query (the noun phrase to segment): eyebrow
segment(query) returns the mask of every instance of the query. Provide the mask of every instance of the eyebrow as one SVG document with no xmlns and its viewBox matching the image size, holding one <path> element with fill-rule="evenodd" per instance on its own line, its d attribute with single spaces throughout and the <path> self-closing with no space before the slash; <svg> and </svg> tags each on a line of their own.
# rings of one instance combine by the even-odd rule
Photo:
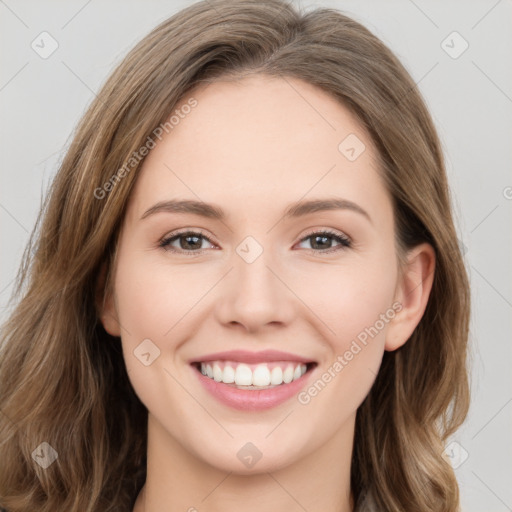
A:
<svg viewBox="0 0 512 512">
<path fill-rule="evenodd" d="M 184 213 L 193 214 L 222 221 L 226 219 L 226 214 L 221 207 L 200 201 L 190 200 L 168 200 L 159 202 L 150 208 L 142 215 L 141 220 L 157 213 L 165 212 L 170 213 Z M 370 216 L 364 209 L 354 202 L 340 198 L 328 198 L 305 201 L 299 201 L 288 206 L 284 213 L 283 218 L 298 218 L 318 211 L 345 210 L 353 211 L 362 215 L 372 224 L 372 220 Z"/>
</svg>

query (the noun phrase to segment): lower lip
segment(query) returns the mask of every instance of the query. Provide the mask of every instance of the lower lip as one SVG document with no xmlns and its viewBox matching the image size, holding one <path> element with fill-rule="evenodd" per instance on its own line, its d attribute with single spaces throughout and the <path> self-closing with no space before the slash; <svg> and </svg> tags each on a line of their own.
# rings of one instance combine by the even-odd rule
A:
<svg viewBox="0 0 512 512">
<path fill-rule="evenodd" d="M 196 367 L 192 366 L 193 370 L 206 390 L 214 396 L 217 400 L 226 405 L 233 408 L 246 411 L 258 411 L 275 407 L 283 403 L 299 393 L 306 383 L 314 368 L 310 369 L 298 379 L 286 384 L 282 384 L 272 388 L 257 390 L 246 390 L 237 388 L 215 380 L 203 375 Z"/>
</svg>

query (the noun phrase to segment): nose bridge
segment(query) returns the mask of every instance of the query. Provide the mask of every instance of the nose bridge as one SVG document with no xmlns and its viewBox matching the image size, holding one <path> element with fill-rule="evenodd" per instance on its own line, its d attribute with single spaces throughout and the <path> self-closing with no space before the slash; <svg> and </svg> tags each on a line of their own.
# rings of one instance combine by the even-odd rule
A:
<svg viewBox="0 0 512 512">
<path fill-rule="evenodd" d="M 289 321 L 291 312 L 290 295 L 285 286 L 274 274 L 279 274 L 279 264 L 273 259 L 273 251 L 251 236 L 248 236 L 237 246 L 233 255 L 233 270 L 228 281 L 229 290 L 226 290 L 222 306 L 222 321 L 228 323 L 236 322 L 242 324 L 249 330 L 254 330 L 263 325 L 274 322 L 283 323 Z"/>
</svg>

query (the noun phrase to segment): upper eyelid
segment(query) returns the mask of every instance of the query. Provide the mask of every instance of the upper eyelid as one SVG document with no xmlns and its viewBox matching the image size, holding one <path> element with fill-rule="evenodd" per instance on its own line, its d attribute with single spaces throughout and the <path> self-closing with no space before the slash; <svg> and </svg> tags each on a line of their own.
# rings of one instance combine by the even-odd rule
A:
<svg viewBox="0 0 512 512">
<path fill-rule="evenodd" d="M 338 236 L 347 240 L 352 241 L 351 237 L 346 234 L 342 231 L 331 228 L 315 228 L 312 230 L 305 233 L 307 234 L 302 235 L 300 239 L 301 240 L 315 234 L 327 234 L 331 236 Z"/>
<path fill-rule="evenodd" d="M 159 241 L 167 241 L 180 236 L 190 234 L 195 235 L 199 235 L 206 239 L 212 243 L 216 243 L 214 238 L 209 235 L 205 234 L 201 229 L 197 228 L 186 228 L 188 229 L 179 230 L 176 232 L 172 232 L 168 235 L 164 235 Z"/>
<path fill-rule="evenodd" d="M 170 238 L 184 234 L 198 234 L 205 237 L 209 239 L 214 238 L 207 234 L 200 228 L 184 228 L 175 232 L 174 231 L 169 234 L 162 237 L 162 239 L 166 239 Z M 332 228 L 313 228 L 300 237 L 302 238 L 310 236 L 313 234 L 322 233 L 328 233 L 332 235 L 336 235 L 344 237 L 350 240 L 350 237 L 343 232 L 339 230 Z"/>
</svg>

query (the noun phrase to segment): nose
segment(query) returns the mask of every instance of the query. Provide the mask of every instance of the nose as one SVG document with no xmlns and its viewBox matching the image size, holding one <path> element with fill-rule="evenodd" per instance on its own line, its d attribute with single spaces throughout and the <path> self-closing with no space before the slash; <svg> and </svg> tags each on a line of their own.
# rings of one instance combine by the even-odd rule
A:
<svg viewBox="0 0 512 512">
<path fill-rule="evenodd" d="M 216 309 L 218 319 L 224 326 L 241 326 L 249 332 L 256 332 L 269 326 L 283 326 L 289 324 L 294 314 L 294 295 L 286 283 L 286 279 L 278 263 L 270 258 L 270 251 L 265 250 L 253 261 L 245 259 L 238 254 L 233 255 L 233 270 L 226 276 L 222 285 L 221 296 Z"/>
</svg>

